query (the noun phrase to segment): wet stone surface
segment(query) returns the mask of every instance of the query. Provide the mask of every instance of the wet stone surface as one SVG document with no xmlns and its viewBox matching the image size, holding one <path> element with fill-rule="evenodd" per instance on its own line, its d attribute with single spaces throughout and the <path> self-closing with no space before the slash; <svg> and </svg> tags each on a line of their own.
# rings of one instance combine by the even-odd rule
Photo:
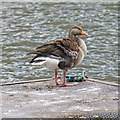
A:
<svg viewBox="0 0 120 120">
<path fill-rule="evenodd" d="M 89 81 L 83 82 L 78 83 L 78 85 L 70 87 L 61 87 L 55 86 L 52 80 L 51 81 L 43 82 L 32 83 L 20 85 L 3 86 L 2 89 L 2 117 L 5 118 L 61 118 L 68 117 L 66 118 L 81 117 L 92 117 L 102 114 L 109 114 L 114 117 L 118 115 L 118 88 L 113 86 L 106 85 L 98 83 L 90 82 Z"/>
</svg>

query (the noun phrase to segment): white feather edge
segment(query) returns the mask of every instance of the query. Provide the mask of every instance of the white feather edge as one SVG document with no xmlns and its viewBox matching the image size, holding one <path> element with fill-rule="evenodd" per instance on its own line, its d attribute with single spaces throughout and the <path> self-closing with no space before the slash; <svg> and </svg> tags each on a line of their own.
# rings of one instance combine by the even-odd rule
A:
<svg viewBox="0 0 120 120">
<path fill-rule="evenodd" d="M 39 57 L 33 60 L 43 60 L 45 61 L 36 62 L 38 63 L 32 62 L 34 63 L 28 63 L 27 61 L 26 65 L 35 65 L 45 67 L 51 69 L 59 68 L 58 67 L 58 63 L 61 62 L 57 59 L 46 57 Z"/>
</svg>

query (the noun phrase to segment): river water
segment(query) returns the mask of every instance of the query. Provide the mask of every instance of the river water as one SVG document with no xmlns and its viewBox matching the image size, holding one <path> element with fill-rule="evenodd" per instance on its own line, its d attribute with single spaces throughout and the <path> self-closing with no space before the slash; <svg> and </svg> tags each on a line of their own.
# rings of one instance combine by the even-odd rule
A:
<svg viewBox="0 0 120 120">
<path fill-rule="evenodd" d="M 85 58 L 82 63 L 78 66 L 68 71 L 68 74 L 75 74 L 85 70 L 87 75 L 91 78 L 95 78 L 103 80 L 117 82 L 118 78 L 118 18 L 118 7 L 117 3 L 113 2 L 108 3 L 108 2 L 99 3 L 101 2 L 92 3 L 88 2 L 84 3 L 72 3 L 68 2 L 56 3 L 24 2 L 3 2 L 2 5 L 2 42 L 1 46 L 2 52 L 2 82 L 18 81 L 34 79 L 42 78 L 47 77 L 53 77 L 53 71 L 37 66 L 26 66 L 25 63 L 31 59 L 31 58 L 26 55 L 28 52 L 32 51 L 37 47 L 48 41 L 52 40 L 61 39 L 68 35 L 68 30 L 74 25 L 80 25 L 89 35 L 89 37 L 82 37 L 83 40 L 85 40 L 88 48 L 88 52 Z"/>
</svg>

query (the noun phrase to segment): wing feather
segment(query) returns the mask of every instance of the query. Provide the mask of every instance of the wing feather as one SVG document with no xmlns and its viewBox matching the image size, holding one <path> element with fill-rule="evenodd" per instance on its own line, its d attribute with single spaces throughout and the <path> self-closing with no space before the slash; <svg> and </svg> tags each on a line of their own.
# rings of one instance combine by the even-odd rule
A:
<svg viewBox="0 0 120 120">
<path fill-rule="evenodd" d="M 79 47 L 77 42 L 70 39 L 65 39 L 61 40 L 58 40 L 54 42 L 46 44 L 36 48 L 36 51 L 42 53 L 48 54 L 50 55 L 59 56 L 66 59 L 68 58 L 72 60 L 73 59 L 77 59 L 77 54 L 78 56 L 79 49 L 78 49 Z"/>
</svg>

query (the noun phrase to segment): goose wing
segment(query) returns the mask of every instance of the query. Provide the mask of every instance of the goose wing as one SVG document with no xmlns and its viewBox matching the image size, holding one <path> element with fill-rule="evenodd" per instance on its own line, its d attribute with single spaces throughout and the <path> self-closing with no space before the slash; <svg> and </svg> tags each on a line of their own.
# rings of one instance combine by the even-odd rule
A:
<svg viewBox="0 0 120 120">
<path fill-rule="evenodd" d="M 78 46 L 77 42 L 74 41 L 70 39 L 65 38 L 67 39 L 59 40 L 58 40 L 54 42 L 46 44 L 36 48 L 36 52 L 39 53 L 47 55 L 52 55 L 60 57 L 65 59 L 74 60 L 76 59 L 79 51 L 79 44 Z"/>
</svg>

